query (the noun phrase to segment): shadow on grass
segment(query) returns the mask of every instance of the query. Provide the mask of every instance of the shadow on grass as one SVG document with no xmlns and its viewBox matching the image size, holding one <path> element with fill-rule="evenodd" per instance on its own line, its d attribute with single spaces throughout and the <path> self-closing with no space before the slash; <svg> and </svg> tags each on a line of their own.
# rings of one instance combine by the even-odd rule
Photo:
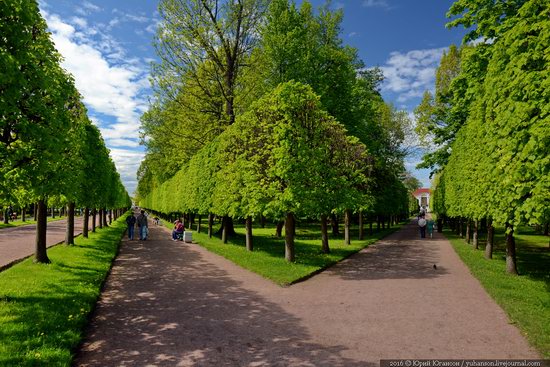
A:
<svg viewBox="0 0 550 367">
<path fill-rule="evenodd" d="M 534 229 L 530 228 L 521 228 L 521 232 L 515 234 L 516 246 L 517 267 L 519 275 L 524 276 L 536 281 L 541 281 L 545 282 L 546 287 L 550 293 L 550 247 L 548 247 L 548 237 L 536 233 Z M 493 260 L 505 262 L 506 258 L 506 246 L 504 232 L 503 228 L 498 228 L 495 234 L 493 252 Z M 479 243 L 479 251 L 485 251 L 486 243 L 486 236 L 481 236 Z M 457 239 L 456 235 L 446 232 L 451 236 Z M 464 246 L 468 246 L 465 241 Z"/>
<path fill-rule="evenodd" d="M 77 245 L 69 246 L 58 246 L 48 251 L 52 264 L 35 264 L 29 259 L 13 267 L 1 274 L 2 280 L 0 284 L 0 342 L 0 365 L 15 366 L 70 365 L 72 351 L 78 344 L 89 313 L 93 308 L 100 292 L 101 285 L 110 267 L 111 260 L 115 255 L 122 232 L 121 226 L 110 227 L 106 228 L 87 239 L 77 238 Z"/>
<path fill-rule="evenodd" d="M 305 225 L 304 228 L 297 229 L 297 234 L 295 237 L 295 248 L 296 264 L 300 264 L 317 267 L 326 265 L 328 257 L 341 259 L 347 257 L 379 239 L 397 230 L 396 228 L 382 230 L 371 235 L 365 235 L 364 240 L 357 240 L 359 234 L 358 229 L 354 228 L 350 233 L 352 240 L 352 245 L 348 246 L 343 244 L 344 240 L 343 234 L 336 236 L 329 234 L 330 251 L 329 255 L 322 253 L 321 248 L 321 230 L 311 225 Z M 261 252 L 275 258 L 284 258 L 285 254 L 285 242 L 284 235 L 281 237 L 275 237 L 275 228 L 267 228 L 267 230 L 273 230 L 273 235 L 259 234 L 253 234 L 254 248 L 254 252 Z M 235 226 L 239 231 L 233 236 L 229 239 L 228 244 L 244 248 L 245 246 L 245 235 L 240 232 L 243 229 L 239 226 Z M 337 261 L 328 260 L 330 265 Z M 261 229 L 265 232 L 266 229 Z"/>
</svg>

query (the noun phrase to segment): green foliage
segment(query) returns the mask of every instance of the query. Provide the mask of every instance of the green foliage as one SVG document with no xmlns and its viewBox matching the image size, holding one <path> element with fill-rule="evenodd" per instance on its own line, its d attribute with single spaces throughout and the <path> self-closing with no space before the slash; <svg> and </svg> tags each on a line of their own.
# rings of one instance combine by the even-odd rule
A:
<svg viewBox="0 0 550 367">
<path fill-rule="evenodd" d="M 124 216 L 110 226 L 90 235 L 89 240 L 79 237 L 75 239 L 76 244 L 72 246 L 56 246 L 48 251 L 48 255 L 52 260 L 53 264 L 33 264 L 32 259 L 28 259 L 0 273 L 0 359 L 0 365 L 13 366 L 60 365 L 70 365 L 73 351 L 80 342 L 85 325 L 100 293 L 101 287 L 116 254 L 120 239 L 126 227 Z"/>
<path fill-rule="evenodd" d="M 548 106 L 550 101 L 547 91 L 550 79 L 550 61 L 547 56 L 550 51 L 550 32 L 549 9 L 534 1 L 528 1 L 516 14 L 503 21 L 494 45 L 483 47 L 488 61 L 484 78 L 478 78 L 478 83 L 468 88 L 468 93 L 476 98 L 470 103 L 466 125 L 458 132 L 444 176 L 446 210 L 449 215 L 473 218 L 491 217 L 497 224 L 509 223 L 516 226 L 522 223 L 541 224 L 548 218 L 548 209 L 550 205 L 550 118 Z M 478 58 L 469 58 L 474 65 L 478 65 Z"/>
<path fill-rule="evenodd" d="M 354 138 L 347 136 L 342 126 L 321 109 L 319 99 L 308 86 L 293 82 L 283 84 L 254 104 L 249 112 L 238 118 L 236 123 L 193 157 L 188 167 L 161 185 L 142 201 L 142 206 L 165 212 L 177 212 L 194 211 L 239 217 L 266 215 L 272 218 L 279 218 L 289 211 L 301 215 L 315 215 L 327 213 L 334 209 L 357 208 L 366 204 L 369 198 L 366 188 L 369 164 L 365 147 Z"/>
<path fill-rule="evenodd" d="M 0 133 L 0 202 L 23 206 L 47 197 L 52 204 L 60 205 L 68 201 L 83 200 L 84 196 L 100 194 L 102 200 L 96 200 L 95 204 L 106 206 L 128 203 L 129 199 L 122 185 L 98 131 L 93 138 L 87 135 L 91 123 L 86 116 L 86 111 L 72 79 L 60 66 L 61 57 L 54 47 L 44 21 L 40 14 L 36 1 L 14 0 L 0 3 L 0 63 L 3 69 L 0 79 Z M 99 177 L 103 178 L 94 188 L 85 184 Z"/>
<path fill-rule="evenodd" d="M 148 152 L 138 174 L 138 193 L 140 205 L 166 213 L 194 212 L 204 214 L 212 213 L 238 218 L 266 216 L 277 221 L 289 212 L 314 218 L 347 210 L 384 214 L 401 214 L 408 212 L 409 196 L 401 180 L 405 151 L 401 148 L 409 121 L 407 114 L 384 103 L 378 90 L 382 77 L 379 69 L 365 70 L 354 48 L 344 46 L 341 37 L 342 11 L 329 11 L 328 3 L 315 14 L 309 1 L 299 5 L 287 0 L 271 1 L 264 17 L 263 10 L 266 2 L 255 0 L 236 4 L 223 2 L 218 12 L 209 16 L 213 2 L 191 0 L 182 2 L 167 0 L 161 2 L 161 14 L 166 20 L 158 34 L 158 50 L 162 61 L 154 70 L 158 99 L 142 119 L 143 140 Z M 236 60 L 227 49 L 239 36 L 233 31 L 234 9 L 239 4 L 250 11 L 244 18 L 257 37 L 249 41 Z M 238 73 L 229 75 L 231 59 L 239 64 Z"/>
</svg>

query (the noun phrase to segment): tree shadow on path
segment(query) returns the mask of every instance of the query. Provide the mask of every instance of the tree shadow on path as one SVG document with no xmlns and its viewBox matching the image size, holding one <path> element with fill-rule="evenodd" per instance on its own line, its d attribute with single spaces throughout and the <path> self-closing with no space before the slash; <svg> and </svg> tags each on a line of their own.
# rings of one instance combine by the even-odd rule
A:
<svg viewBox="0 0 550 367">
<path fill-rule="evenodd" d="M 191 365 L 212 366 L 370 366 L 366 362 L 345 358 L 342 354 L 346 348 L 338 345 L 322 345 L 311 341 L 311 336 L 297 318 L 285 311 L 278 305 L 267 300 L 222 269 L 208 261 L 199 252 L 188 249 L 185 244 L 168 240 L 154 240 L 141 243 L 137 241 L 126 242 L 112 272 L 87 334 L 87 339 L 78 353 L 73 365 L 80 366 L 141 366 L 148 365 L 187 366 Z M 166 235 L 159 230 L 152 232 L 153 236 Z"/>
<path fill-rule="evenodd" d="M 412 223 L 405 226 L 401 230 L 355 254 L 325 272 L 330 276 L 338 276 L 346 280 L 406 279 L 436 278 L 449 273 L 440 263 L 440 245 L 438 241 L 445 240 L 442 236 L 435 234 L 434 238 L 426 238 L 420 239 L 416 223 Z"/>
</svg>

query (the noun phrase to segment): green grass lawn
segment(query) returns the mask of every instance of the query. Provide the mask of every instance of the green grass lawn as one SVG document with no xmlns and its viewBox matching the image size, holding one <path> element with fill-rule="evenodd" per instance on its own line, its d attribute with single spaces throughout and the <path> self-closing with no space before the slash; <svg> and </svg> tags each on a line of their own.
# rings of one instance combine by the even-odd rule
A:
<svg viewBox="0 0 550 367">
<path fill-rule="evenodd" d="M 254 252 L 248 252 L 245 247 L 245 231 L 243 225 L 235 224 L 236 236 L 229 239 L 228 243 L 224 245 L 219 237 L 208 238 L 206 225 L 201 227 L 201 233 L 195 232 L 197 226 L 193 226 L 193 240 L 210 251 L 225 257 L 238 265 L 254 272 L 281 285 L 287 285 L 297 282 L 322 270 L 355 253 L 385 236 L 397 230 L 401 226 L 396 226 L 368 236 L 368 228 L 365 228 L 365 239 L 361 241 L 357 240 L 358 236 L 358 227 L 352 228 L 352 238 L 351 245 L 345 246 L 342 226 L 340 227 L 341 235 L 335 238 L 329 233 L 329 238 L 331 253 L 327 255 L 321 252 L 321 238 L 320 225 L 301 224 L 297 223 L 295 246 L 295 263 L 288 263 L 284 258 L 284 230 L 282 238 L 275 237 L 275 227 L 271 225 L 265 228 L 253 227 L 253 236 Z M 218 229 L 219 225 L 215 225 L 214 231 Z M 171 223 L 165 224 L 171 229 Z"/>
<path fill-rule="evenodd" d="M 18 219 L 14 221 L 10 221 L 8 224 L 2 223 L 4 222 L 0 223 L 0 229 L 5 228 L 15 227 L 29 225 L 36 225 L 36 221 L 34 219 L 30 220 L 27 220 L 23 222 L 21 219 Z M 67 218 L 63 216 L 57 216 L 54 218 L 50 217 L 46 217 L 48 222 L 55 221 Z"/>
<path fill-rule="evenodd" d="M 504 309 L 512 323 L 518 326 L 533 346 L 538 349 L 545 358 L 550 358 L 550 258 L 549 237 L 535 234 L 531 229 L 526 228 L 516 233 L 517 261 L 519 276 L 512 276 L 505 273 L 505 244 L 503 230 L 497 230 L 495 237 L 495 249 L 492 260 L 484 259 L 484 238 L 482 238 L 480 250 L 475 250 L 462 239 L 448 231 L 444 233 L 450 240 L 457 253 L 473 274 L 481 283 L 494 300 Z"/>
<path fill-rule="evenodd" d="M 91 234 L 89 239 L 77 237 L 74 246 L 61 245 L 48 249 L 48 255 L 52 264 L 34 264 L 30 258 L 0 273 L 0 366 L 70 366 L 73 352 L 80 341 L 83 329 L 100 293 L 101 286 L 109 270 L 124 231 L 125 227 L 124 216 L 110 226 Z"/>
</svg>

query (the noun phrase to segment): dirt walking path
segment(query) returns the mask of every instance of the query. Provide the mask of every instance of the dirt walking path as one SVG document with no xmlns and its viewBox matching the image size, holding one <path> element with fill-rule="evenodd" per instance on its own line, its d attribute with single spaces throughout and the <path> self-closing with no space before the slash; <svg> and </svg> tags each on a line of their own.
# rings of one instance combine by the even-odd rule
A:
<svg viewBox="0 0 550 367">
<path fill-rule="evenodd" d="M 27 226 L 11 227 L 0 229 L 0 269 L 18 260 L 32 255 L 35 251 L 36 229 L 36 225 L 25 225 Z M 66 230 L 66 219 L 63 219 L 47 223 L 47 248 L 55 245 L 65 240 Z M 75 225 L 74 236 L 80 234 L 82 229 L 82 218 L 78 216 L 75 220 Z"/>
<path fill-rule="evenodd" d="M 490 298 L 455 254 L 449 242 L 437 233 L 433 239 L 419 240 L 416 225 L 411 224 L 383 240 L 307 281 L 284 289 L 198 246 L 171 241 L 167 229 L 152 226 L 150 241 L 125 241 L 110 275 L 83 345 L 74 362 L 79 366 L 376 366 L 380 359 L 411 358 L 538 358 L 517 329 L 509 323 L 505 314 Z"/>
</svg>

